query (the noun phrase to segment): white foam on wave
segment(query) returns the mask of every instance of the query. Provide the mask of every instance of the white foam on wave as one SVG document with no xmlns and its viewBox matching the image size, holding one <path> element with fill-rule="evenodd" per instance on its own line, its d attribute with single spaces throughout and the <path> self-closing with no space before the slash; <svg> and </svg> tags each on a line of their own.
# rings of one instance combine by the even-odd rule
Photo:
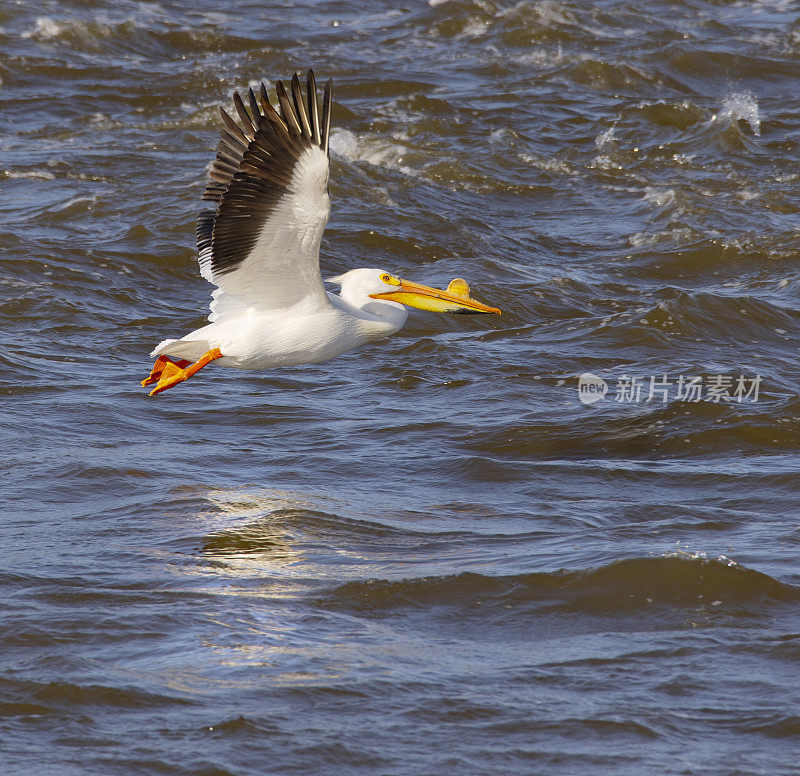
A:
<svg viewBox="0 0 800 776">
<path fill-rule="evenodd" d="M 359 135 L 349 130 L 343 129 L 336 129 L 331 132 L 330 143 L 331 150 L 336 154 L 350 161 L 361 161 L 376 166 L 382 166 L 395 169 L 407 175 L 416 176 L 417 172 L 406 165 L 402 164 L 405 154 L 410 150 L 399 144 L 388 141 L 384 138 L 366 133 Z"/>
<path fill-rule="evenodd" d="M 258 95 L 262 82 L 269 92 L 275 89 L 275 85 L 273 82 L 266 78 L 262 78 L 258 79 L 251 79 L 248 83 L 248 88 L 252 88 L 257 95 Z"/>
<path fill-rule="evenodd" d="M 110 18 L 104 14 L 98 14 L 90 24 L 80 20 L 64 21 L 57 21 L 49 17 L 37 17 L 34 28 L 21 34 L 22 38 L 42 41 L 55 39 L 70 33 L 83 39 L 100 38 L 107 38 L 113 34 L 115 25 L 133 21 L 133 19 L 121 20 L 113 23 Z"/>
<path fill-rule="evenodd" d="M 622 165 L 607 154 L 602 154 L 594 157 L 589 165 L 589 168 L 603 170 L 615 170 L 622 169 Z"/>
<path fill-rule="evenodd" d="M 526 21 L 534 21 L 546 27 L 550 27 L 557 24 L 569 24 L 575 21 L 574 16 L 560 3 L 550 0 L 545 0 L 533 5 L 527 0 L 522 0 L 513 6 L 496 12 L 499 18 L 521 14 Z"/>
<path fill-rule="evenodd" d="M 693 234 L 692 230 L 687 227 L 676 227 L 668 230 L 652 233 L 639 232 L 629 236 L 628 241 L 630 246 L 634 248 L 653 245 L 665 242 L 685 243 L 692 238 Z"/>
<path fill-rule="evenodd" d="M 718 122 L 728 127 L 739 120 L 744 120 L 750 127 L 755 136 L 759 136 L 761 120 L 758 102 L 751 91 L 739 92 L 729 94 L 723 101 L 720 111 L 711 117 L 711 122 Z"/>
<path fill-rule="evenodd" d="M 470 20 L 456 37 L 459 39 L 480 37 L 486 33 L 490 24 L 489 20 L 482 21 L 480 20 Z"/>
<path fill-rule="evenodd" d="M 59 23 L 48 17 L 38 17 L 35 21 L 35 27 L 31 30 L 22 33 L 21 37 L 27 39 L 31 38 L 44 39 L 49 39 L 57 37 L 67 29 L 67 25 Z"/>
<path fill-rule="evenodd" d="M 642 199 L 658 207 L 662 207 L 671 204 L 675 198 L 675 193 L 674 189 L 659 189 L 648 185 L 645 189 Z"/>
<path fill-rule="evenodd" d="M 568 54 L 564 52 L 560 42 L 555 49 L 538 46 L 526 52 L 519 53 L 511 49 L 502 51 L 492 44 L 485 47 L 486 59 L 501 62 L 505 65 L 511 64 L 526 67 L 556 67 L 568 63 L 582 62 L 591 58 L 588 54 L 572 52 Z"/>
<path fill-rule="evenodd" d="M 571 166 L 567 162 L 551 157 L 544 157 L 531 154 L 519 154 L 520 160 L 539 169 L 554 173 L 573 176 L 578 175 L 578 171 Z"/>
<path fill-rule="evenodd" d="M 53 173 L 46 171 L 33 170 L 29 171 L 21 171 L 3 170 L 2 173 L 5 177 L 15 179 L 31 179 L 54 180 L 56 176 Z"/>
<path fill-rule="evenodd" d="M 201 24 L 205 24 L 213 26 L 220 26 L 228 22 L 229 16 L 223 12 L 213 11 L 215 12 L 206 12 L 200 14 L 199 21 Z"/>
<path fill-rule="evenodd" d="M 607 129 L 595 138 L 595 145 L 599 150 L 612 143 L 615 139 L 615 125 L 613 125 Z"/>
</svg>

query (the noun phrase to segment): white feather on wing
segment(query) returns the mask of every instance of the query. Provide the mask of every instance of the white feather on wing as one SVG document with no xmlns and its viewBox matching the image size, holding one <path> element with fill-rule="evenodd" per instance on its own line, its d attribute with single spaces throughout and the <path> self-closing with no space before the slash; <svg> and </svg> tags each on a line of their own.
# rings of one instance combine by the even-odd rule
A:
<svg viewBox="0 0 800 776">
<path fill-rule="evenodd" d="M 211 321 L 250 307 L 260 310 L 284 309 L 305 301 L 321 306 L 329 304 L 319 269 L 319 245 L 329 216 L 328 175 L 328 138 L 330 119 L 330 82 L 326 87 L 321 120 L 319 115 L 313 74 L 309 70 L 306 105 L 303 100 L 296 74 L 292 80 L 293 107 L 281 82 L 277 84 L 279 114 L 271 105 L 262 84 L 260 106 L 252 90 L 248 90 L 249 113 L 238 94 L 233 95 L 241 127 L 222 110 L 225 125 L 204 197 L 218 206 L 201 212 L 198 222 L 199 262 L 203 276 L 220 288 L 213 295 Z"/>
</svg>

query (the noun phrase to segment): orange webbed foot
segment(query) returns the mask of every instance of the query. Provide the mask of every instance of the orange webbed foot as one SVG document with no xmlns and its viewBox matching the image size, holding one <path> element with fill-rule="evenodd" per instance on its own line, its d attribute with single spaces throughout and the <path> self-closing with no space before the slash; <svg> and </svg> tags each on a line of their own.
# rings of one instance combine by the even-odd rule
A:
<svg viewBox="0 0 800 776">
<path fill-rule="evenodd" d="M 145 386 L 157 382 L 156 386 L 149 395 L 154 396 L 193 376 L 198 371 L 216 359 L 223 357 L 219 348 L 214 348 L 206 353 L 194 363 L 180 359 L 173 361 L 166 357 L 158 357 L 150 376 L 141 384 Z M 162 358 L 164 362 L 158 365 Z"/>
<path fill-rule="evenodd" d="M 157 380 L 156 386 L 151 390 L 149 395 L 153 396 L 189 378 L 185 369 L 172 362 L 168 362 L 164 367 Z"/>
<path fill-rule="evenodd" d="M 161 377 L 167 364 L 173 364 L 181 368 L 185 368 L 191 364 L 191 361 L 180 359 L 172 359 L 166 356 L 159 356 L 156 361 L 148 377 L 141 381 L 141 385 L 145 387 L 158 381 Z"/>
</svg>

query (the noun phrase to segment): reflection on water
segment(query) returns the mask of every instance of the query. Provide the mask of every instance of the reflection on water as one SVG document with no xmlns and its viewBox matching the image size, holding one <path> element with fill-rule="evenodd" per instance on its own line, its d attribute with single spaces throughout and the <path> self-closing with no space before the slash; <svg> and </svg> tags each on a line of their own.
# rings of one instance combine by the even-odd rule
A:
<svg viewBox="0 0 800 776">
<path fill-rule="evenodd" d="M 308 495 L 273 489 L 244 487 L 224 490 L 210 490 L 205 497 L 215 509 L 199 513 L 198 520 L 206 527 L 219 527 L 203 537 L 200 549 L 204 557 L 214 560 L 203 568 L 211 573 L 230 575 L 255 575 L 265 577 L 304 577 L 317 574 L 332 561 L 337 563 L 335 542 L 330 541 L 340 518 L 336 515 L 317 511 L 324 504 L 333 505 L 339 500 L 331 498 L 313 498 Z M 350 555 L 341 548 L 342 560 Z M 322 564 L 316 556 L 325 556 Z"/>
<path fill-rule="evenodd" d="M 206 527 L 220 526 L 202 539 L 201 552 L 227 565 L 234 564 L 237 573 L 246 572 L 249 566 L 251 573 L 268 573 L 280 570 L 285 574 L 301 573 L 304 557 L 299 541 L 291 526 L 292 515 L 303 515 L 316 505 L 309 497 L 284 491 L 268 489 L 235 488 L 224 490 L 210 490 L 205 497 L 214 509 L 198 514 L 198 521 Z M 213 568 L 221 568 L 216 562 Z"/>
</svg>

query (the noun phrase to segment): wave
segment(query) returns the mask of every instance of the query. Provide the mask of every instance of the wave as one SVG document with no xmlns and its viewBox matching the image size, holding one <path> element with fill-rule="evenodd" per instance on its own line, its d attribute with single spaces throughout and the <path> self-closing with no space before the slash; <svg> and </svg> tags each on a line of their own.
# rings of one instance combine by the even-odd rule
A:
<svg viewBox="0 0 800 776">
<path fill-rule="evenodd" d="M 113 686 L 97 684 L 81 684 L 63 681 L 53 681 L 49 682 L 11 679 L 0 679 L 0 694 L 10 699 L 10 704 L 0 704 L 0 715 L 5 711 L 7 715 L 26 714 L 56 714 L 62 709 L 78 705 L 92 707 L 127 709 L 164 707 L 173 705 L 186 706 L 193 705 L 193 701 L 183 697 L 153 692 L 131 686 Z"/>
<path fill-rule="evenodd" d="M 612 330 L 621 326 L 633 337 L 636 330 L 644 331 L 655 328 L 667 333 L 672 337 L 708 336 L 713 332 L 717 342 L 732 339 L 737 342 L 757 338 L 762 341 L 777 334 L 783 336 L 797 326 L 799 312 L 794 306 L 781 304 L 777 298 L 763 299 L 751 294 L 741 293 L 741 288 L 730 288 L 740 293 L 713 292 L 702 290 L 688 291 L 667 287 L 660 290 L 661 299 L 653 305 L 636 307 L 605 318 L 598 329 L 601 334 L 607 327 Z M 766 293 L 773 293 L 771 288 Z"/>
<path fill-rule="evenodd" d="M 614 615 L 618 613 L 635 614 L 653 608 L 703 609 L 741 615 L 744 610 L 754 613 L 771 604 L 800 602 L 800 588 L 726 560 L 675 556 L 620 560 L 591 570 L 492 576 L 469 572 L 396 581 L 380 580 L 358 581 L 343 584 L 318 599 L 320 606 L 365 614 L 434 607 L 450 607 L 463 615 L 471 609 L 482 616 L 493 610 L 501 613 L 509 608 L 518 611 L 520 607 L 551 612 Z"/>
<path fill-rule="evenodd" d="M 654 407 L 643 400 L 627 405 L 612 400 L 598 403 L 596 411 L 588 421 L 586 413 L 565 415 L 560 428 L 554 431 L 552 418 L 515 425 L 508 422 L 490 426 L 473 435 L 465 446 L 474 452 L 477 458 L 503 461 L 561 459 L 569 460 L 618 458 L 622 460 L 642 459 L 662 461 L 674 456 L 684 461 L 702 459 L 714 453 L 724 456 L 735 456 L 796 451 L 800 436 L 800 403 L 795 397 L 773 402 L 763 398 L 746 404 L 726 404 L 703 400 L 697 402 L 677 401 L 672 393 L 672 401 Z M 577 394 L 577 378 L 572 387 Z"/>
<path fill-rule="evenodd" d="M 224 31 L 211 13 L 191 22 L 187 19 L 177 24 L 171 13 L 161 8 L 152 8 L 148 18 L 128 16 L 115 18 L 107 14 L 84 20 L 76 18 L 60 19 L 47 16 L 37 17 L 31 27 L 21 33 L 20 38 L 49 47 L 59 46 L 74 54 L 116 54 L 138 63 L 141 58 L 166 55 L 171 51 L 195 54 L 202 54 L 209 50 L 244 51 L 259 47 L 259 39 Z"/>
<path fill-rule="evenodd" d="M 793 63 L 785 59 L 741 52 L 715 50 L 698 46 L 689 49 L 682 43 L 672 48 L 668 61 L 670 68 L 681 78 L 693 78 L 699 73 L 721 73 L 732 79 L 742 80 L 764 78 L 774 79 L 796 77 L 796 71 Z"/>
</svg>

